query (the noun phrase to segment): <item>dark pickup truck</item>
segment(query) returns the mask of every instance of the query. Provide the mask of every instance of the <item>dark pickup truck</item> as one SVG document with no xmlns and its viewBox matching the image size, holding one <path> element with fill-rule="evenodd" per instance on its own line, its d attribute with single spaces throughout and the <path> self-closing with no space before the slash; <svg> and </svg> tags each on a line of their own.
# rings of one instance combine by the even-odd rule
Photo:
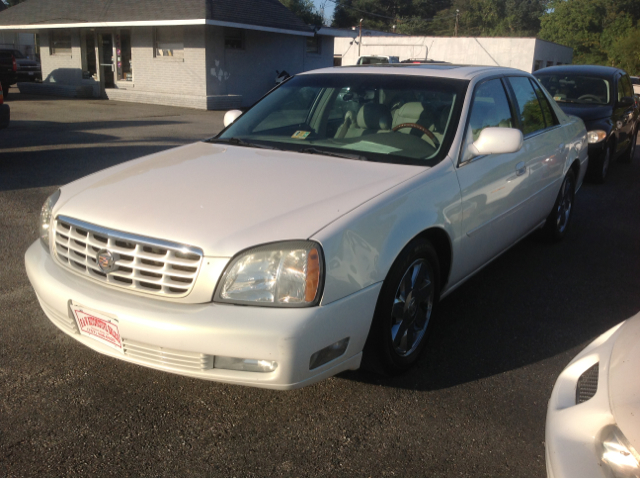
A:
<svg viewBox="0 0 640 479">
<path fill-rule="evenodd" d="M 4 94 L 4 98 L 7 98 L 9 93 L 9 86 L 17 82 L 17 64 L 15 56 L 9 51 L 4 51 L 0 50 L 0 83 Z"/>
</svg>

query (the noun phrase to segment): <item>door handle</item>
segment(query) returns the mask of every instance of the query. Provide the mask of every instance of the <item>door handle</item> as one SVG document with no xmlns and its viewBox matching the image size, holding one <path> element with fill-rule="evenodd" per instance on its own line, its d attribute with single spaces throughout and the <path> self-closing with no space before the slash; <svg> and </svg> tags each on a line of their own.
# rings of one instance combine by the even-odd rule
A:
<svg viewBox="0 0 640 479">
<path fill-rule="evenodd" d="M 522 176 L 526 171 L 526 167 L 524 162 L 519 162 L 516 166 L 516 176 Z"/>
</svg>

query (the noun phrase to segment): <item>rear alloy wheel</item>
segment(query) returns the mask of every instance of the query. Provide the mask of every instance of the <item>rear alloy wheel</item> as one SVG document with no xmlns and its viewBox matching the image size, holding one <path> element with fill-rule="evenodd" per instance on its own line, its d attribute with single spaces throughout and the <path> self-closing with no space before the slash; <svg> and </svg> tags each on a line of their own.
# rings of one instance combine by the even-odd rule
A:
<svg viewBox="0 0 640 479">
<path fill-rule="evenodd" d="M 633 161 L 636 149 L 637 137 L 638 133 L 636 129 L 632 134 L 629 148 L 627 152 L 623 156 L 620 160 L 623 163 L 630 163 Z"/>
<path fill-rule="evenodd" d="M 435 250 L 427 240 L 418 239 L 411 242 L 396 259 L 382 287 L 364 353 L 364 366 L 369 369 L 393 375 L 404 372 L 415 363 L 426 342 L 434 305 L 438 296 L 439 263 Z"/>
<path fill-rule="evenodd" d="M 575 175 L 572 170 L 568 170 L 557 197 L 556 202 L 551 212 L 547 218 L 544 229 L 550 239 L 556 242 L 563 239 L 570 223 L 573 211 L 573 207 L 575 196 L 575 183 L 576 185 Z"/>
</svg>

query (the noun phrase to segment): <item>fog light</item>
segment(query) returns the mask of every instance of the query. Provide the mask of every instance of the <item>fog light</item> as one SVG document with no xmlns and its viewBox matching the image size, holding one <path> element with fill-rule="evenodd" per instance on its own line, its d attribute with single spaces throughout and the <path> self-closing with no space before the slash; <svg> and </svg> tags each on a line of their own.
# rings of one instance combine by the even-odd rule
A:
<svg viewBox="0 0 640 479">
<path fill-rule="evenodd" d="M 316 352 L 311 356 L 310 361 L 309 369 L 312 370 L 321 366 L 344 354 L 349 343 L 349 338 L 345 338 L 321 350 Z"/>
<path fill-rule="evenodd" d="M 257 372 L 272 372 L 276 370 L 278 365 L 276 361 L 250 359 L 216 356 L 214 360 L 214 368 L 231 370 L 235 370 Z"/>
</svg>

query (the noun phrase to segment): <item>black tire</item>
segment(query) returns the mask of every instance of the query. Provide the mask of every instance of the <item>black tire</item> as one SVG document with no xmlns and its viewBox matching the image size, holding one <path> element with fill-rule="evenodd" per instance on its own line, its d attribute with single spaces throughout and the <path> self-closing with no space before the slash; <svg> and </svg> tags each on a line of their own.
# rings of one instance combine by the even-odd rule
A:
<svg viewBox="0 0 640 479">
<path fill-rule="evenodd" d="M 565 236 L 572 217 L 575 197 L 576 178 L 573 171 L 569 169 L 563 181 L 554 206 L 548 217 L 544 226 L 544 232 L 546 237 L 553 242 L 561 241 Z"/>
<path fill-rule="evenodd" d="M 623 163 L 628 164 L 632 162 L 635 155 L 637 139 L 637 133 L 638 135 L 637 129 L 631 134 L 631 141 L 627 152 L 620 158 L 620 162 Z"/>
<path fill-rule="evenodd" d="M 3 94 L 3 98 L 6 99 L 8 98 L 9 94 L 9 90 L 10 86 L 8 84 L 4 84 L 3 82 L 2 86 Z"/>
<path fill-rule="evenodd" d="M 402 374 L 415 363 L 424 347 L 432 324 L 433 308 L 438 299 L 440 271 L 438 257 L 431 243 L 423 239 L 415 239 L 407 245 L 394 262 L 383 284 L 378 300 L 371 327 L 364 350 L 363 368 L 377 372 L 392 375 Z"/>
<path fill-rule="evenodd" d="M 589 178 L 593 183 L 602 184 L 604 183 L 613 159 L 613 153 L 614 151 L 612 143 L 608 143 L 605 150 L 602 154 L 595 158 L 593 162 L 591 160 L 588 168 Z"/>
</svg>

